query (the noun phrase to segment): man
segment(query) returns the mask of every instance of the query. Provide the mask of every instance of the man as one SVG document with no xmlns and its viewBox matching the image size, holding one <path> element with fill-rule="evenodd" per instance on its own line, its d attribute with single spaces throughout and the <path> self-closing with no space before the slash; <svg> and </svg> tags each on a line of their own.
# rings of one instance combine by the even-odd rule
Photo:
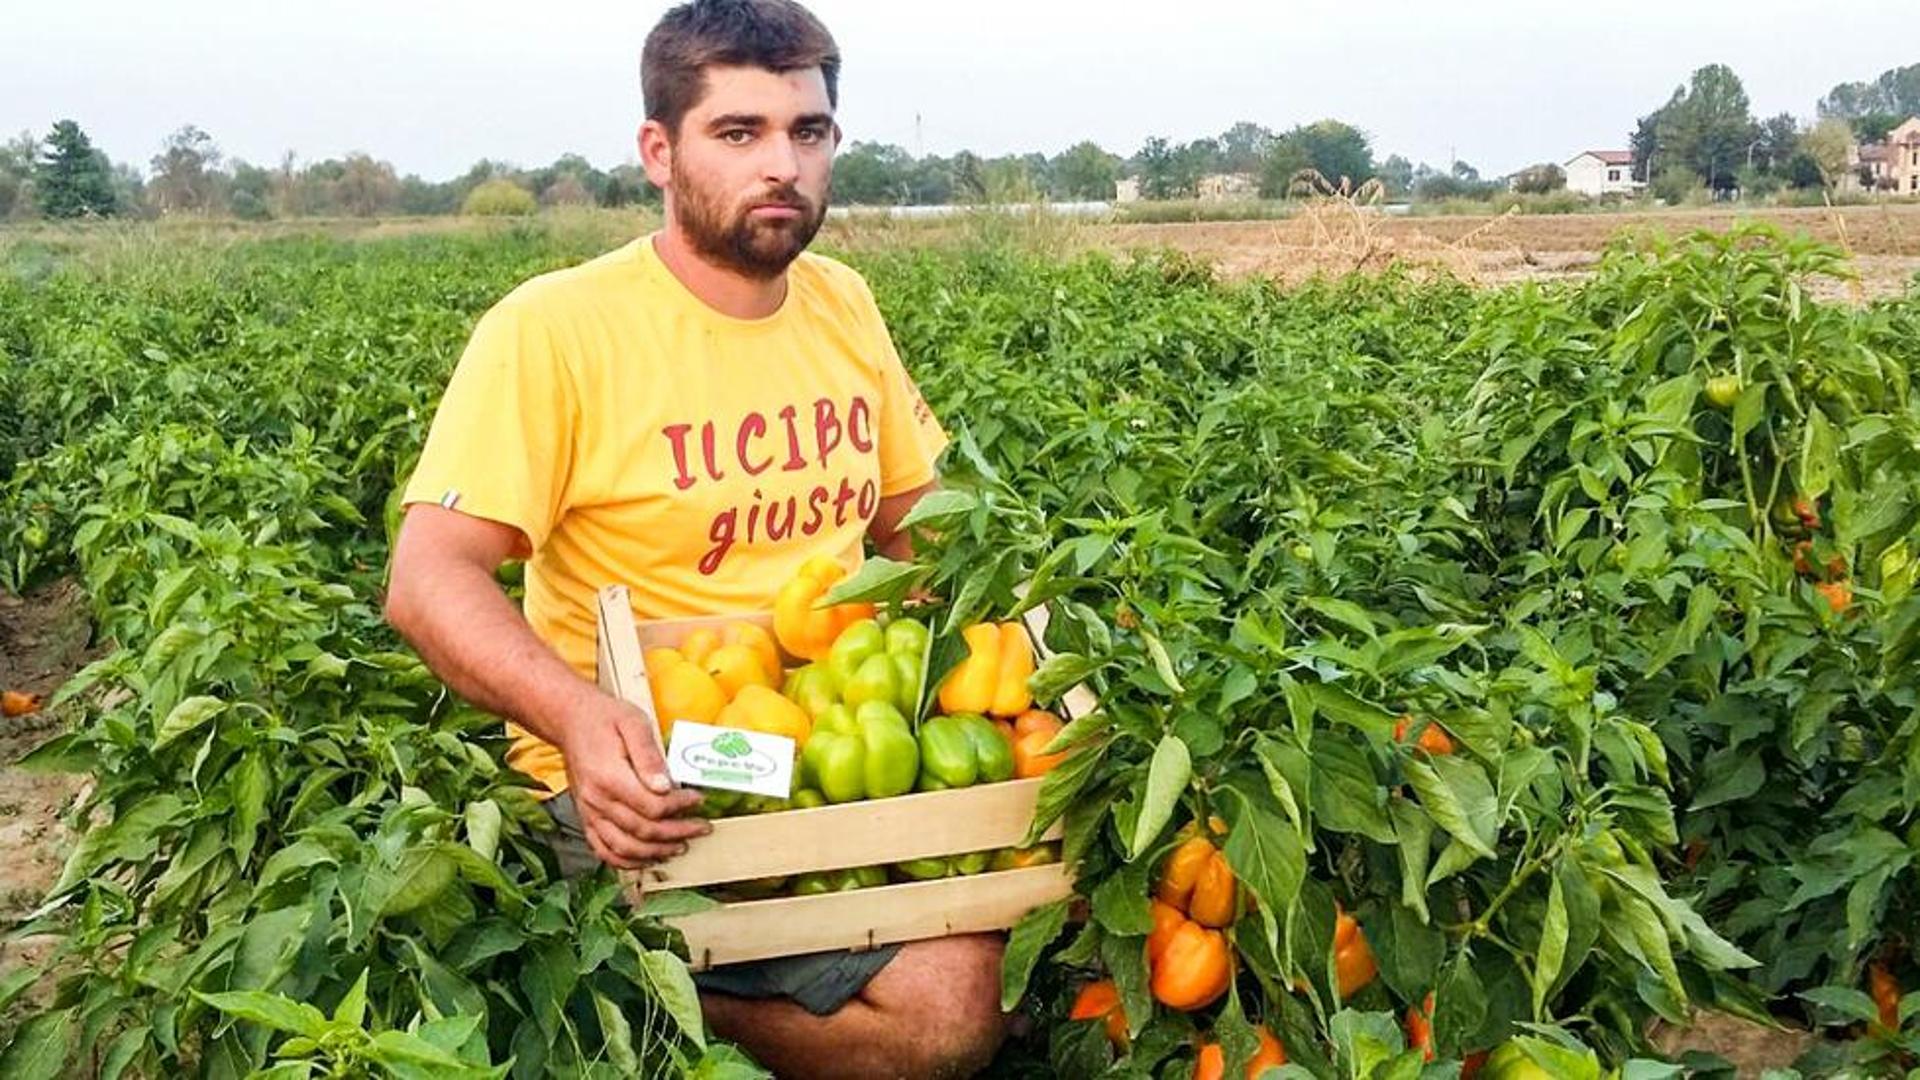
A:
<svg viewBox="0 0 1920 1080">
<path fill-rule="evenodd" d="M 641 66 L 646 113 L 638 145 L 649 179 L 665 193 L 663 228 L 603 257 L 523 284 L 481 319 L 449 385 L 405 497 L 409 509 L 395 550 L 387 617 L 458 694 L 509 720 L 510 762 L 548 790 L 562 869 L 637 868 L 677 853 L 709 827 L 689 815 L 700 796 L 671 786 L 639 711 L 596 689 L 594 595 L 600 585 L 627 583 L 642 618 L 769 608 L 772 595 L 806 558 L 823 552 L 856 564 L 866 537 L 892 556 L 910 553 L 897 522 L 931 487 L 946 437 L 903 369 L 866 285 L 850 268 L 803 252 L 824 218 L 835 146 L 839 52 L 824 26 L 792 0 L 699 0 L 670 10 L 647 38 Z M 869 952 L 786 958 L 702 975 L 702 1002 L 711 1026 L 784 1076 L 962 1075 L 986 1064 L 1001 1039 L 998 936 L 970 934 Z M 495 568 L 512 557 L 527 559 L 524 617 L 494 584 Z"/>
</svg>

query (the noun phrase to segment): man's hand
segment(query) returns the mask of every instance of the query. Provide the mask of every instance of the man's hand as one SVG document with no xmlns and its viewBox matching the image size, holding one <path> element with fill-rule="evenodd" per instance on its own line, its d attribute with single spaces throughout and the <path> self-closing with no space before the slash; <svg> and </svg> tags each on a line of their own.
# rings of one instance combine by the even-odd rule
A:
<svg viewBox="0 0 1920 1080">
<path fill-rule="evenodd" d="M 698 791 L 674 788 L 648 727 L 650 722 L 638 709 L 608 697 L 605 708 L 569 719 L 560 729 L 564 734 L 563 752 L 572 795 L 589 845 L 603 862 L 620 869 L 637 870 L 685 851 L 686 840 L 711 832 L 710 822 L 684 816 L 701 802 Z"/>
</svg>

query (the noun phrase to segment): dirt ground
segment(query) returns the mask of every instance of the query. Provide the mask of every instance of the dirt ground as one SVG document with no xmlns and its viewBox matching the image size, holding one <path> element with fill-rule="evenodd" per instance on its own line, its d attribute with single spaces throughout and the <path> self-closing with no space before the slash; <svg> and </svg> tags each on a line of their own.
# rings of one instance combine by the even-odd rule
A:
<svg viewBox="0 0 1920 1080">
<path fill-rule="evenodd" d="M 1293 282 L 1317 274 L 1377 269 L 1395 261 L 1445 270 L 1473 282 L 1492 285 L 1529 280 L 1573 279 L 1591 273 L 1607 241 L 1623 232 L 1661 232 L 1674 237 L 1701 229 L 1723 231 L 1740 221 L 1762 220 L 1853 252 L 1860 288 L 1836 282 L 1816 290 L 1834 299 L 1865 300 L 1901 294 L 1920 274 L 1920 204 L 1892 204 L 1834 209 L 1699 210 L 1484 217 L 1395 217 L 1334 202 L 1281 221 L 1086 226 L 1086 238 L 1095 246 L 1121 252 L 1168 246 L 1208 259 L 1230 276 L 1266 275 Z"/>
<path fill-rule="evenodd" d="M 24 755 L 59 732 L 57 716 L 44 713 L 0 720 L 0 973 L 42 962 L 52 944 L 46 938 L 3 939 L 5 935 L 39 904 L 59 875 L 73 839 L 60 818 L 84 782 L 76 776 L 31 774 L 11 766 Z M 74 584 L 63 580 L 23 598 L 0 593 L 0 687 L 48 695 L 89 660 L 89 628 L 84 597 Z"/>
</svg>

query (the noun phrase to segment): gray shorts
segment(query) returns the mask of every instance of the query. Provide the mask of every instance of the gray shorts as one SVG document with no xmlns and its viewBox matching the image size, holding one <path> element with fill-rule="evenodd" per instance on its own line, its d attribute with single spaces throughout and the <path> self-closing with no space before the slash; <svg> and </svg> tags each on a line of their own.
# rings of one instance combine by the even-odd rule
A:
<svg viewBox="0 0 1920 1080">
<path fill-rule="evenodd" d="M 698 989 L 747 998 L 789 998 L 814 1015 L 829 1016 L 854 997 L 898 952 L 898 945 L 857 952 L 843 950 L 783 957 L 719 966 L 693 975 Z M 572 878 L 590 874 L 601 865 L 584 835 L 578 810 L 570 794 L 562 793 L 543 804 L 558 827 L 548 838 L 563 875 Z"/>
</svg>

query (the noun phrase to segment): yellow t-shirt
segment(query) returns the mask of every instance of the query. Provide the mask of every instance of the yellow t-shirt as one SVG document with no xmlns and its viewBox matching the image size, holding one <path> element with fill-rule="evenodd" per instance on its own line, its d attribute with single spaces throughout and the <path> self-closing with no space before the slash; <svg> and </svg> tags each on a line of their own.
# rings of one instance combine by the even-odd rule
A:
<svg viewBox="0 0 1920 1080">
<path fill-rule="evenodd" d="M 725 316 L 698 299 L 660 262 L 649 235 L 577 267 L 539 276 L 514 290 L 481 318 L 447 388 L 403 500 L 436 503 L 520 529 L 532 547 L 525 574 L 525 614 L 534 632 L 585 678 L 595 678 L 595 594 L 607 584 L 626 583 L 638 618 L 679 617 L 767 609 L 778 589 L 808 557 L 825 552 L 855 567 L 879 500 L 930 482 L 947 437 L 902 366 L 871 293 L 856 271 L 827 258 L 804 253 L 788 270 L 788 294 L 776 314 L 752 321 Z M 558 793 L 567 785 L 559 750 L 511 723 L 510 763 Z"/>
</svg>

